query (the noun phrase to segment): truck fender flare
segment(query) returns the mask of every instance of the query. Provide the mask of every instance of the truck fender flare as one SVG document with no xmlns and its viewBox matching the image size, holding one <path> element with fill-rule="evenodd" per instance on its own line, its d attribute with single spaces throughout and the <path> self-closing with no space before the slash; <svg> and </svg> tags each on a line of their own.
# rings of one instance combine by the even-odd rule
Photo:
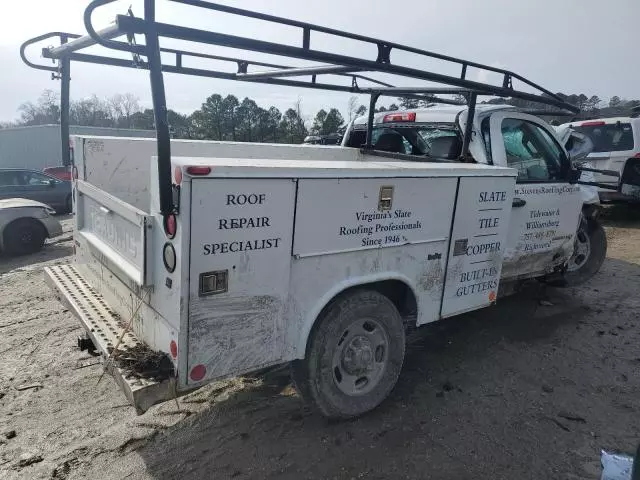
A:
<svg viewBox="0 0 640 480">
<path fill-rule="evenodd" d="M 303 359 L 305 356 L 309 337 L 317 321 L 325 307 L 335 298 L 342 293 L 350 289 L 357 287 L 365 287 L 369 285 L 385 281 L 398 281 L 404 284 L 412 293 L 414 298 L 418 299 L 413 283 L 408 277 L 397 272 L 383 272 L 379 273 L 349 278 L 335 285 L 322 296 L 318 300 L 309 311 L 302 319 L 302 324 L 299 331 L 297 342 L 294 346 L 295 350 L 294 359 Z"/>
</svg>

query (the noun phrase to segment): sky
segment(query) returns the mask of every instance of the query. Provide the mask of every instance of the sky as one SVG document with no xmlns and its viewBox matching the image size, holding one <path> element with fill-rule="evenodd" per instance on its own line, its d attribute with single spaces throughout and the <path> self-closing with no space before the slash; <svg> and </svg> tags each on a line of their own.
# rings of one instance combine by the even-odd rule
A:
<svg viewBox="0 0 640 480">
<path fill-rule="evenodd" d="M 511 70 L 554 92 L 583 93 L 607 100 L 615 94 L 623 98 L 640 98 L 637 26 L 640 15 L 640 0 L 529 0 L 407 0 L 403 2 L 331 0 L 317 2 L 294 0 L 218 0 L 238 7 L 330 27 Z M 59 90 L 59 82 L 50 80 L 50 73 L 28 68 L 19 58 L 19 46 L 24 40 L 49 31 L 65 31 L 84 34 L 83 15 L 87 0 L 23 0 L 4 5 L 0 25 L 0 121 L 10 121 L 19 117 L 19 105 L 26 101 L 35 101 L 44 89 Z M 252 97 L 262 108 L 274 105 L 284 111 L 300 99 L 304 114 L 310 119 L 319 108 L 337 107 L 345 114 L 350 94 L 165 74 L 168 107 L 189 114 L 213 93 Z M 301 41 L 301 30 L 215 12 L 210 12 L 164 0 L 157 0 L 158 20 L 186 26 L 298 46 Z M 77 63 L 72 65 L 71 97 L 76 100 L 94 95 L 103 98 L 119 93 L 134 93 L 145 108 L 152 104 L 147 72 L 127 69 Z M 370 46 L 359 42 L 339 40 L 312 33 L 311 48 L 374 60 L 376 53 Z M 298 66 L 312 64 L 260 54 L 238 52 L 224 48 L 181 43 L 168 40 L 161 44 L 167 47 L 184 47 L 206 52 Z M 98 27 L 106 26 L 118 13 L 125 13 L 130 4 L 135 14 L 142 15 L 142 2 L 137 0 L 118 1 L 95 12 L 94 23 Z M 441 62 L 427 62 L 410 55 L 392 52 L 392 62 L 453 75 L 459 70 Z M 495 75 L 469 70 L 470 79 L 499 83 Z M 50 62 L 40 58 L 40 46 L 27 51 L 33 61 Z M 398 86 L 421 86 L 413 79 L 393 79 Z M 233 72 L 235 65 L 210 62 L 206 65 Z M 120 54 L 93 47 L 91 53 Z M 192 60 L 188 66 L 203 67 L 204 63 Z M 366 104 L 368 99 L 360 97 L 358 102 Z M 393 103 L 385 98 L 379 104 Z"/>
</svg>

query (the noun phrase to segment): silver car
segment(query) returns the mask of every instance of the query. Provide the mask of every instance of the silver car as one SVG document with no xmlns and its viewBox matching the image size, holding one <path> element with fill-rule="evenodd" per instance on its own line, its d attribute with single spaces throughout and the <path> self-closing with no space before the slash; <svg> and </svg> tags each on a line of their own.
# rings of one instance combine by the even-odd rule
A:
<svg viewBox="0 0 640 480">
<path fill-rule="evenodd" d="M 50 207 L 42 203 L 26 199 L 17 198 L 0 200 L 0 252 L 11 255 L 18 255 L 32 253 L 41 249 L 46 238 L 51 238 L 61 235 L 63 231 L 60 222 L 52 215 L 56 212 Z"/>
<path fill-rule="evenodd" d="M 35 170 L 23 169 L 0 169 L 0 199 L 17 198 L 25 198 L 49 205 L 59 213 L 64 212 L 70 212 L 72 207 L 72 187 L 71 182 L 58 179 L 54 177 Z"/>
</svg>

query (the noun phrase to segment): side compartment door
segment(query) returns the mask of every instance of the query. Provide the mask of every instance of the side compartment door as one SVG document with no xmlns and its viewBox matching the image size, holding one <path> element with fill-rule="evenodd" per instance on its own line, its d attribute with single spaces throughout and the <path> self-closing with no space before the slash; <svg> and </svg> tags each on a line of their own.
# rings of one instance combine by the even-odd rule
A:
<svg viewBox="0 0 640 480">
<path fill-rule="evenodd" d="M 188 340 L 188 384 L 192 385 L 223 376 L 239 374 L 275 363 L 282 357 L 284 344 L 283 313 L 288 293 L 296 183 L 290 179 L 210 179 L 193 179 L 192 190 Z"/>
<path fill-rule="evenodd" d="M 502 278 L 530 277 L 552 272 L 558 266 L 567 261 L 573 251 L 574 239 L 582 206 L 580 186 L 569 184 L 570 160 L 550 128 L 537 117 L 517 112 L 495 112 L 488 122 L 483 122 L 483 138 L 490 138 L 491 158 L 495 164 L 517 169 L 518 175 L 513 199 L 510 225 L 502 272 Z"/>
<path fill-rule="evenodd" d="M 464 177 L 459 180 L 457 200 L 453 222 L 447 265 L 446 277 L 441 312 L 443 318 L 487 306 L 496 300 L 501 273 L 504 252 L 506 248 L 505 242 L 509 228 L 514 182 L 514 177 Z"/>
</svg>

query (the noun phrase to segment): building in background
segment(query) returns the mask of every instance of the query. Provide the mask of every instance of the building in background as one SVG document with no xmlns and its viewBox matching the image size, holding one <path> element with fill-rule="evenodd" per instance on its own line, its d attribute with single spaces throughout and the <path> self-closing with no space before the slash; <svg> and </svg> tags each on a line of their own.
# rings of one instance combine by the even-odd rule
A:
<svg viewBox="0 0 640 480">
<path fill-rule="evenodd" d="M 62 166 L 61 140 L 60 125 L 51 125 L 41 125 L 0 129 L 0 168 L 27 168 L 41 171 L 48 167 Z M 126 137 L 143 137 L 148 138 L 155 137 L 155 130 L 126 129 L 116 128 L 75 126 L 71 125 L 70 130 L 70 135 L 88 135 Z"/>
</svg>

